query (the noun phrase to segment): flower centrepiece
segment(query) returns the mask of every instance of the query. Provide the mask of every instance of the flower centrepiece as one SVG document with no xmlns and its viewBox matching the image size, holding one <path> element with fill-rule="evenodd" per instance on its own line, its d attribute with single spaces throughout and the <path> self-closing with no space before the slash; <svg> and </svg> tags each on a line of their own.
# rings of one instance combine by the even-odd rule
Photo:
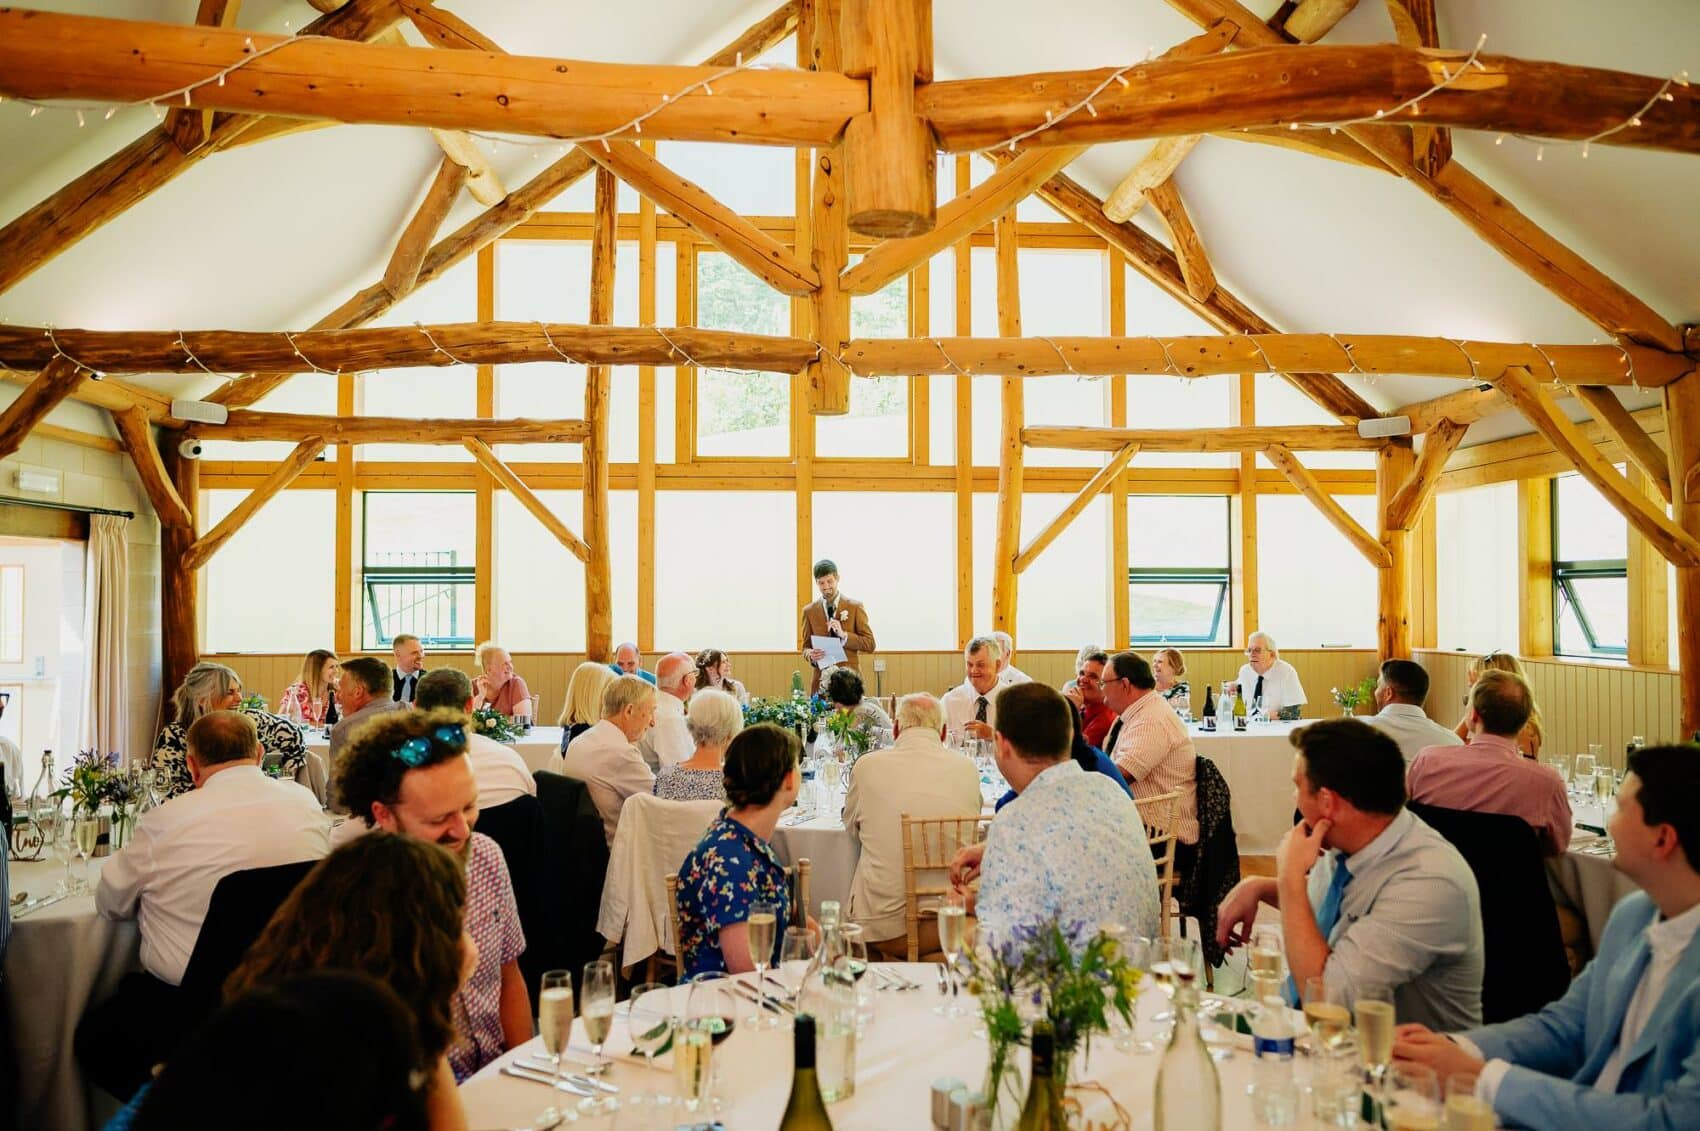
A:
<svg viewBox="0 0 1700 1131">
<path fill-rule="evenodd" d="M 1348 715 L 1356 713 L 1357 709 L 1365 703 L 1372 701 L 1376 684 L 1376 679 L 1367 677 L 1356 685 L 1349 685 L 1344 689 L 1337 687 L 1330 689 L 1337 705 Z"/>
<path fill-rule="evenodd" d="M 474 710 L 471 715 L 473 731 L 500 743 L 510 743 L 519 737 L 519 732 L 510 719 L 491 706 L 486 705 Z"/>
</svg>

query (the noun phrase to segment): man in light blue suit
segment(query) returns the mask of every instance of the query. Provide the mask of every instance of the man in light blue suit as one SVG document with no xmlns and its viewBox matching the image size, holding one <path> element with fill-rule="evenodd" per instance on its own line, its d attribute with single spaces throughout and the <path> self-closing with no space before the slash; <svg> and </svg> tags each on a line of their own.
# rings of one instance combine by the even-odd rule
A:
<svg viewBox="0 0 1700 1131">
<path fill-rule="evenodd" d="M 1454 1072 L 1476 1076 L 1476 1092 L 1509 1125 L 1542 1128 L 1676 1129 L 1700 1127 L 1700 827 L 1700 746 L 1677 745 L 1648 748 L 1631 755 L 1609 829 L 1617 847 L 1615 865 L 1644 889 L 1622 899 L 1609 918 L 1597 956 L 1560 1000 L 1522 1019 L 1446 1037 L 1414 1024 L 1400 1027 L 1394 1056 L 1430 1064 L 1443 1079 Z"/>
</svg>

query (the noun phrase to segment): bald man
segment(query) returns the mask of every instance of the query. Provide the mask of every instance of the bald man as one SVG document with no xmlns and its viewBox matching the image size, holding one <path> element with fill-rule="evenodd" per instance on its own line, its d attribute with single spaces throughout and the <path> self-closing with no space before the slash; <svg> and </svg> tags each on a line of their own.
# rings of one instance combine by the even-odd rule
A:
<svg viewBox="0 0 1700 1131">
<path fill-rule="evenodd" d="M 638 744 L 640 752 L 655 773 L 691 758 L 695 748 L 686 723 L 685 707 L 695 687 L 695 665 L 692 657 L 682 652 L 671 652 L 657 662 L 654 673 L 657 689 L 655 721 Z"/>
</svg>

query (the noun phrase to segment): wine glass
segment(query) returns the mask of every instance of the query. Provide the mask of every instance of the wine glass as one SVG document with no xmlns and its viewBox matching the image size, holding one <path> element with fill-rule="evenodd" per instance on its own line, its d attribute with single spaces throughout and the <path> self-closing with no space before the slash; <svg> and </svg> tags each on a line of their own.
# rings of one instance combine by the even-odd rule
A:
<svg viewBox="0 0 1700 1131">
<path fill-rule="evenodd" d="M 1571 777 L 1570 760 L 1568 756 L 1561 755 L 1546 757 L 1541 760 L 1546 764 L 1551 766 L 1568 787 Z"/>
<path fill-rule="evenodd" d="M 81 890 L 85 892 L 93 889 L 90 881 L 89 860 L 98 843 L 99 823 L 96 814 L 78 812 L 74 822 L 74 835 L 78 854 L 82 863 L 82 878 L 80 882 Z"/>
<path fill-rule="evenodd" d="M 857 1035 L 862 1037 L 867 1025 L 871 1023 L 875 1010 L 874 988 L 872 983 L 864 979 L 870 962 L 865 927 L 856 923 L 845 923 L 840 926 L 839 935 L 845 961 L 854 981 L 857 1007 Z"/>
<path fill-rule="evenodd" d="M 552 1063 L 555 1085 L 559 1085 L 561 1077 L 561 1060 L 570 1038 L 574 1015 L 573 992 L 570 971 L 557 969 L 547 971 L 542 975 L 539 1000 L 539 1030 L 546 1051 Z"/>
<path fill-rule="evenodd" d="M 1150 952 L 1151 960 L 1150 973 L 1161 991 L 1172 1000 L 1180 981 L 1196 977 L 1200 966 L 1198 942 L 1184 938 L 1163 938 L 1154 941 Z M 1173 1012 L 1165 1009 L 1152 1019 L 1159 1023 L 1173 1020 Z"/>
<path fill-rule="evenodd" d="M 1588 797 L 1593 791 L 1596 772 L 1597 758 L 1592 754 L 1577 754 L 1575 758 L 1571 781 L 1580 795 L 1584 798 Z"/>
<path fill-rule="evenodd" d="M 807 927 L 787 927 L 780 952 L 779 977 L 791 1000 L 795 1002 L 816 949 L 815 933 Z"/>
<path fill-rule="evenodd" d="M 1348 1028 L 1332 1042 L 1313 1049 L 1312 1096 L 1312 1113 L 1316 1122 L 1325 1127 L 1359 1128 L 1363 1126 L 1359 1119 L 1363 1097 L 1363 1074 L 1358 1039 Z"/>
<path fill-rule="evenodd" d="M 593 1047 L 594 1063 L 584 1070 L 587 1075 L 596 1076 L 606 1073 L 611 1063 L 602 1053 L 612 1026 L 616 995 L 616 984 L 612 963 L 598 960 L 588 963 L 584 968 L 580 986 L 581 1018 L 586 1035 Z M 602 1114 L 617 1111 L 620 1104 L 615 1096 L 601 1092 L 580 1101 L 579 1109 L 587 1113 Z"/>
<path fill-rule="evenodd" d="M 1412 1062 L 1402 1062 L 1392 1067 L 1388 1077 L 1389 1090 L 1385 1098 L 1384 1113 L 1387 1127 L 1392 1131 L 1432 1131 L 1438 1126 L 1442 1111 L 1440 1091 L 1435 1071 L 1429 1066 Z"/>
<path fill-rule="evenodd" d="M 1284 941 L 1281 926 L 1275 923 L 1264 923 L 1253 927 L 1248 955 L 1248 982 L 1252 990 L 1254 1004 L 1261 1005 L 1265 997 L 1281 994 L 1286 974 L 1284 955 Z"/>
<path fill-rule="evenodd" d="M 934 1012 L 948 1018 L 962 1017 L 966 1012 L 957 1004 L 956 964 L 963 950 L 966 930 L 966 906 L 964 893 L 951 890 L 943 896 L 937 910 L 937 923 L 941 950 L 945 957 L 945 969 L 951 988 L 950 996 L 934 1008 Z"/>
<path fill-rule="evenodd" d="M 1445 1106 L 1443 1124 L 1445 1131 L 1494 1131 L 1496 1124 L 1492 1107 L 1476 1096 L 1476 1078 L 1471 1074 L 1452 1074 L 1445 1080 Z"/>
<path fill-rule="evenodd" d="M 1339 986 L 1330 986 L 1323 976 L 1306 978 L 1301 1000 L 1304 1014 L 1311 1033 L 1313 1051 L 1338 1042 L 1350 1032 L 1352 1021 L 1351 1011 L 1347 1006 L 1344 992 Z"/>
<path fill-rule="evenodd" d="M 765 900 L 752 903 L 746 924 L 749 953 L 756 972 L 756 987 L 758 998 L 753 1014 L 745 1019 L 745 1024 L 758 1028 L 769 1027 L 768 1018 L 777 1019 L 777 1012 L 770 1009 L 767 1003 L 765 972 L 770 966 L 773 955 L 779 911 L 777 904 Z"/>
<path fill-rule="evenodd" d="M 1366 987 L 1357 993 L 1355 1003 L 1355 1017 L 1362 1063 L 1370 1072 L 1372 1079 L 1372 1092 L 1379 1108 L 1383 1099 L 1385 1079 L 1392 1056 L 1393 1035 L 1395 1024 L 1395 1011 L 1391 989 L 1384 987 Z"/>
<path fill-rule="evenodd" d="M 654 1059 L 671 1040 L 674 1020 L 672 989 L 659 983 L 643 983 L 632 988 L 628 1002 L 627 1023 L 629 1037 L 635 1050 L 645 1057 L 647 1067 L 653 1070 Z M 660 1108 L 665 1102 L 665 1095 L 651 1087 L 633 1097 L 628 1102 L 633 1108 L 649 1104 Z"/>
</svg>

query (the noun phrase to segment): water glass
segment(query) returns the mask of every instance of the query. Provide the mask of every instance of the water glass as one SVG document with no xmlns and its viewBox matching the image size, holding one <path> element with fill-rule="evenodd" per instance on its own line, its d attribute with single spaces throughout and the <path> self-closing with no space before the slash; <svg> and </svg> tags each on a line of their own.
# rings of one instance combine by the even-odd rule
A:
<svg viewBox="0 0 1700 1131">
<path fill-rule="evenodd" d="M 654 1059 L 669 1042 L 674 1025 L 673 990 L 659 983 L 644 983 L 633 987 L 628 1001 L 627 1024 L 629 1037 L 635 1050 L 645 1057 L 647 1067 L 654 1069 Z M 666 1094 L 657 1089 L 649 1088 L 629 1099 L 629 1105 L 635 1107 L 649 1106 L 660 1107 L 669 1102 Z"/>
<path fill-rule="evenodd" d="M 1585 800 L 1592 795 L 1597 763 L 1595 754 L 1578 754 L 1575 758 L 1571 781 L 1577 793 Z"/>
<path fill-rule="evenodd" d="M 1563 755 L 1544 757 L 1542 761 L 1553 768 L 1568 787 L 1571 777 L 1570 757 Z"/>
<path fill-rule="evenodd" d="M 1358 1126 L 1363 1094 L 1363 1072 L 1358 1044 L 1355 1036 L 1349 1030 L 1329 1043 L 1312 1048 L 1312 1115 L 1321 1126 L 1351 1128 Z"/>
<path fill-rule="evenodd" d="M 795 1003 L 816 949 L 816 937 L 814 932 L 806 927 L 787 927 L 781 947 L 778 976 L 788 993 L 790 1000 Z M 779 1023 L 784 1024 L 783 1016 Z"/>
<path fill-rule="evenodd" d="M 1393 1066 L 1388 1077 L 1388 1087 L 1383 1109 L 1386 1127 L 1391 1131 L 1436 1131 L 1439 1125 L 1442 1109 L 1438 1080 L 1433 1069 L 1426 1065 L 1409 1062 L 1402 1062 Z"/>
<path fill-rule="evenodd" d="M 1475 1078 L 1467 1074 L 1452 1074 L 1445 1082 L 1446 1100 L 1443 1124 L 1445 1131 L 1494 1131 L 1496 1124 L 1492 1106 L 1476 1097 Z"/>
<path fill-rule="evenodd" d="M 872 979 L 866 977 L 870 959 L 867 945 L 865 928 L 861 924 L 847 923 L 840 926 L 840 938 L 848 966 L 854 979 L 856 998 L 856 1020 L 857 1038 L 862 1038 L 874 1018 L 876 1010 L 876 988 Z"/>
</svg>

